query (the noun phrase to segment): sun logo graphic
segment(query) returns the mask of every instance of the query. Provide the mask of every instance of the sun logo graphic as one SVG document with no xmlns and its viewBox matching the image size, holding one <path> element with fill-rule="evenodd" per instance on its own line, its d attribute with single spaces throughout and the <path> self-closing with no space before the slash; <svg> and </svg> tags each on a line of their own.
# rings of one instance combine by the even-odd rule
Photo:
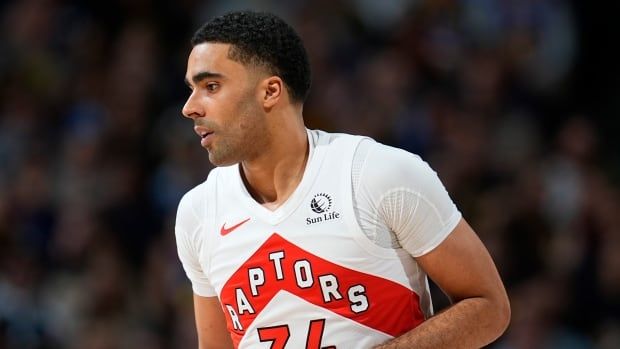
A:
<svg viewBox="0 0 620 349">
<path fill-rule="evenodd" d="M 332 200 L 330 196 L 324 193 L 319 193 L 315 195 L 311 201 L 310 206 L 313 212 L 317 213 L 318 214 L 326 212 L 331 208 L 332 204 Z"/>
<path fill-rule="evenodd" d="M 332 207 L 332 198 L 328 194 L 322 193 L 317 193 L 312 199 L 310 203 L 310 207 L 312 211 L 319 215 L 314 217 L 306 217 L 306 224 L 308 225 L 328 221 L 340 218 L 340 213 L 335 211 L 329 212 Z"/>
</svg>

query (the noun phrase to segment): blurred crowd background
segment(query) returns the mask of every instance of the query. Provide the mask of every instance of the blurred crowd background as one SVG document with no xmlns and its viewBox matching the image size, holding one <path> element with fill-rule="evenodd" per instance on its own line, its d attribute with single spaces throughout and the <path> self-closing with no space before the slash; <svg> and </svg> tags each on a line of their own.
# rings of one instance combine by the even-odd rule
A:
<svg viewBox="0 0 620 349">
<path fill-rule="evenodd" d="M 305 0 L 277 1 L 135 0 L 131 1 L 23 0 L 0 3 L 0 348 L 40 349 L 195 348 L 191 290 L 176 256 L 173 226 L 177 204 L 182 194 L 205 179 L 211 167 L 190 122 L 180 112 L 189 91 L 183 82 L 191 34 L 206 20 L 227 10 L 252 8 L 276 12 L 290 22 L 304 39 L 313 67 L 313 87 L 304 111 L 308 127 L 367 135 L 421 155 L 436 169 L 454 199 L 493 255 L 511 296 L 513 316 L 509 331 L 491 348 L 512 349 L 561 348 L 620 348 L 620 156 L 619 145 L 620 83 L 616 3 L 552 0 Z M 435 290 L 436 309 L 447 305 L 445 297 Z"/>
</svg>

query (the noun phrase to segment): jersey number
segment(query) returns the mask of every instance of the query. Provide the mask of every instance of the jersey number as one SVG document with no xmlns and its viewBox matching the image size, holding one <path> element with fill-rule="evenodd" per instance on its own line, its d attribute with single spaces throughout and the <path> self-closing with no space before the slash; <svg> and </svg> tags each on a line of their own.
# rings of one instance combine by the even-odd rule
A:
<svg viewBox="0 0 620 349">
<path fill-rule="evenodd" d="M 285 349 L 286 344 L 290 336 L 289 325 L 280 325 L 269 327 L 259 328 L 258 331 L 260 342 L 271 342 L 271 346 L 270 349 Z M 315 320 L 310 320 L 305 349 L 337 349 L 333 346 L 321 347 L 321 343 L 325 324 L 325 319 L 319 319 Z"/>
</svg>

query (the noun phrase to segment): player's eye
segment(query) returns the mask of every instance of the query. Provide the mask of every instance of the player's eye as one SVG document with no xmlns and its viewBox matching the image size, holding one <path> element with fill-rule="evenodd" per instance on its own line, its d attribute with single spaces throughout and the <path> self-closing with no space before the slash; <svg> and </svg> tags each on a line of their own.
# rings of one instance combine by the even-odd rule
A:
<svg viewBox="0 0 620 349">
<path fill-rule="evenodd" d="M 210 92 L 214 92 L 219 88 L 219 84 L 217 83 L 211 82 L 213 83 L 209 83 L 206 85 L 206 89 Z"/>
</svg>

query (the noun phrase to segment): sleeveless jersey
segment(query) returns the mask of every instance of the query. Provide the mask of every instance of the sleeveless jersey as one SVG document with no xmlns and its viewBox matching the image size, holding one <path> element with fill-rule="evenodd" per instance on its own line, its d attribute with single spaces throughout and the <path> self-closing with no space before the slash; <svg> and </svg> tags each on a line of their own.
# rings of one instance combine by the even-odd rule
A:
<svg viewBox="0 0 620 349">
<path fill-rule="evenodd" d="M 202 228 L 202 242 L 197 252 L 200 265 L 220 300 L 235 348 L 297 348 L 316 349 L 339 348 L 368 348 L 404 333 L 420 324 L 432 312 L 426 276 L 407 252 L 401 249 L 382 248 L 372 243 L 359 227 L 353 209 L 351 170 L 354 153 L 362 137 L 312 131 L 315 144 L 301 182 L 288 200 L 275 211 L 270 211 L 255 201 L 247 191 L 240 175 L 238 165 L 213 169 L 205 184 L 204 199 L 207 203 L 205 224 Z"/>
</svg>

